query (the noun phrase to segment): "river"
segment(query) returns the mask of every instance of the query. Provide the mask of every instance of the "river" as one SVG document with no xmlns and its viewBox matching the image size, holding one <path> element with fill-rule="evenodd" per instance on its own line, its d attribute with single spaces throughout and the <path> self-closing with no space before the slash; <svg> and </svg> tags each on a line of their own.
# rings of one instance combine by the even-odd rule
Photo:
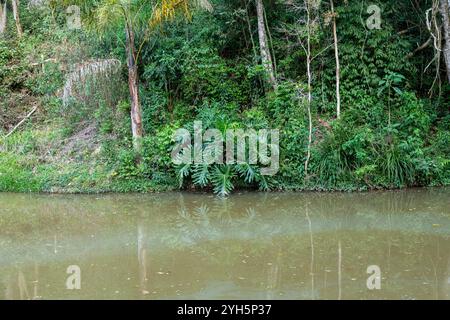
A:
<svg viewBox="0 0 450 320">
<path fill-rule="evenodd" d="M 449 299 L 450 292 L 450 188 L 431 188 L 361 193 L 238 193 L 224 200 L 209 194 L 193 193 L 78 195 L 0 194 L 0 299 Z"/>
</svg>

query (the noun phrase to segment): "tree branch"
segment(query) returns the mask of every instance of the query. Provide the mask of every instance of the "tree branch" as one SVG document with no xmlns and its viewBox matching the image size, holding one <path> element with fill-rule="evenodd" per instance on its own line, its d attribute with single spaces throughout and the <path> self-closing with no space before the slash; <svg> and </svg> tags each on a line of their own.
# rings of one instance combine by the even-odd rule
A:
<svg viewBox="0 0 450 320">
<path fill-rule="evenodd" d="M 38 106 L 35 106 L 30 113 L 15 126 L 5 137 L 5 138 L 9 137 L 12 133 L 14 133 L 16 129 L 22 125 L 25 121 L 33 115 L 36 110 L 37 110 Z"/>
</svg>

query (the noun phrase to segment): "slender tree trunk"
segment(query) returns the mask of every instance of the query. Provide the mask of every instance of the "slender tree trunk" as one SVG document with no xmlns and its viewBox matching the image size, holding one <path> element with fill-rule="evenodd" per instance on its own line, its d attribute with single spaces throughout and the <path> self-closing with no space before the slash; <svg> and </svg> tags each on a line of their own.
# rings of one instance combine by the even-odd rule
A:
<svg viewBox="0 0 450 320">
<path fill-rule="evenodd" d="M 264 8 L 263 0 L 256 0 L 258 27 L 259 42 L 262 62 L 266 72 L 268 78 L 268 82 L 275 91 L 277 88 L 277 82 L 275 76 L 273 64 L 271 55 L 268 44 L 266 31 L 265 27 Z"/>
<path fill-rule="evenodd" d="M 340 86 L 340 63 L 338 45 L 337 29 L 336 20 L 336 15 L 335 13 L 333 0 L 330 1 L 331 7 L 331 12 L 333 16 L 333 27 L 334 45 L 335 49 L 336 69 L 336 88 L 337 110 L 337 116 L 338 120 L 340 117 L 341 111 L 341 107 Z"/>
<path fill-rule="evenodd" d="M 311 16 L 309 4 L 308 0 L 305 0 L 306 7 L 307 13 L 307 44 L 306 48 L 307 62 L 308 91 L 308 101 L 307 106 L 309 126 L 309 130 L 307 152 L 307 157 L 305 161 L 305 177 L 308 178 L 308 168 L 311 155 L 312 133 L 312 117 L 311 113 L 312 97 L 312 85 L 311 60 Z"/>
<path fill-rule="evenodd" d="M 142 120 L 142 113 L 139 96 L 139 87 L 138 68 L 135 60 L 136 54 L 134 36 L 134 32 L 131 26 L 127 23 L 126 30 L 127 61 L 128 71 L 128 80 L 130 96 L 131 108 L 131 118 L 133 141 L 135 151 L 140 154 L 142 150 L 142 138 L 144 133 L 143 129 Z"/>
<path fill-rule="evenodd" d="M 450 83 L 450 5 L 448 0 L 440 0 L 440 8 L 439 10 L 442 16 L 443 22 L 444 39 L 445 41 L 443 48 L 444 59 L 445 59 L 447 75 L 449 83 Z"/>
<path fill-rule="evenodd" d="M 269 51 L 271 54 L 273 64 L 273 68 L 275 77 L 275 80 L 277 77 L 277 63 L 275 53 L 273 46 L 273 41 L 269 26 L 268 22 L 267 15 L 265 8 L 264 9 L 264 15 L 265 25 L 268 37 L 268 43 Z"/>
<path fill-rule="evenodd" d="M 0 35 L 1 35 L 6 31 L 7 13 L 7 3 L 6 1 L 2 4 L 0 1 Z"/>
<path fill-rule="evenodd" d="M 253 36 L 251 24 L 248 11 L 248 6 L 247 4 L 246 11 L 246 20 L 248 27 L 248 29 L 252 46 L 255 62 L 257 59 L 257 53 L 255 43 Z"/>
<path fill-rule="evenodd" d="M 17 34 L 19 38 L 22 37 L 23 31 L 22 32 L 22 27 L 20 22 L 19 5 L 19 0 L 12 0 L 13 14 L 16 26 L 17 32 Z"/>
</svg>

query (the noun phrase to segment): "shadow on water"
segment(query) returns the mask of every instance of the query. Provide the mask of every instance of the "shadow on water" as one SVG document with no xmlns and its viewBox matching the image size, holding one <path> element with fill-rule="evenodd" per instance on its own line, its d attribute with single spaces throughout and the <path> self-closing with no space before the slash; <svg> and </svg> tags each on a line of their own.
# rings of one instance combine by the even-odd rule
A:
<svg viewBox="0 0 450 320">
<path fill-rule="evenodd" d="M 150 195 L 46 195 L 0 194 L 0 299 L 70 299 L 87 298 L 110 299 L 398 299 L 448 299 L 450 292 L 450 189 L 442 188 L 366 193 L 243 193 L 224 199 L 204 194 L 173 193 Z M 81 290 L 66 289 L 67 268 L 73 264 L 81 269 Z M 369 290 L 367 267 L 377 265 L 381 271 L 381 290 Z"/>
</svg>

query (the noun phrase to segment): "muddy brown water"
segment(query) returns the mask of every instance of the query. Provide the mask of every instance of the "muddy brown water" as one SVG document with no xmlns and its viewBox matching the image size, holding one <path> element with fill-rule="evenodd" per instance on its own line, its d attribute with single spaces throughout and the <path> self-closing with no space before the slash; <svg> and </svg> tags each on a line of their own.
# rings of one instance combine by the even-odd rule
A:
<svg viewBox="0 0 450 320">
<path fill-rule="evenodd" d="M 62 195 L 0 194 L 0 299 L 449 299 L 450 292 L 450 188 L 438 188 L 364 193 L 242 193 L 223 199 L 207 194 L 173 193 L 150 195 Z"/>
</svg>

